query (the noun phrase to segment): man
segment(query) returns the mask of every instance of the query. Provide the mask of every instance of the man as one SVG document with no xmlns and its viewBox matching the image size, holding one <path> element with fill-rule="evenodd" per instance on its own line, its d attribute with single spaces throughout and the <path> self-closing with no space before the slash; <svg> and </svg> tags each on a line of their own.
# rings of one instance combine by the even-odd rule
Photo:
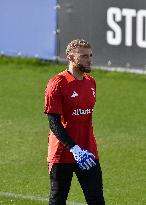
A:
<svg viewBox="0 0 146 205">
<path fill-rule="evenodd" d="M 82 39 L 77 39 L 70 42 L 67 47 L 66 53 L 69 64 L 67 69 L 50 80 L 45 91 L 45 113 L 47 114 L 50 128 L 50 133 L 48 137 L 48 162 L 50 178 L 50 192 L 49 205 L 66 205 L 66 202 L 70 187 L 74 171 L 82 188 L 82 189 L 88 205 L 105 205 L 103 194 L 102 181 L 102 174 L 100 166 L 96 142 L 93 132 L 92 121 L 92 115 L 93 109 L 96 99 L 96 84 L 94 79 L 87 74 L 91 72 L 91 66 L 92 52 L 90 44 L 86 41 Z"/>
</svg>

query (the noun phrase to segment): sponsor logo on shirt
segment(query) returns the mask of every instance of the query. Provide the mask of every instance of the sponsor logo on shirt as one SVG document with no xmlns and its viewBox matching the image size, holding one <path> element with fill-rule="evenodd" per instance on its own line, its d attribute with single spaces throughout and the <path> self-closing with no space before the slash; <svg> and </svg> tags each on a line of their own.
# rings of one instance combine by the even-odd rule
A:
<svg viewBox="0 0 146 205">
<path fill-rule="evenodd" d="M 85 115 L 89 114 L 93 112 L 93 109 L 75 109 L 72 114 L 73 115 Z"/>
<path fill-rule="evenodd" d="M 78 94 L 75 90 L 72 95 L 71 96 L 71 97 L 75 97 L 79 95 Z"/>
</svg>

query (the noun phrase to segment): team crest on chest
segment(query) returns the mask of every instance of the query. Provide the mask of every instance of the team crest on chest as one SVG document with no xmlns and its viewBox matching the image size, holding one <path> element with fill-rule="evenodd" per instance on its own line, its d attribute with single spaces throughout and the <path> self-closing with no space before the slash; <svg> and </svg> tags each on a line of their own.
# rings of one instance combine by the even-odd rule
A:
<svg viewBox="0 0 146 205">
<path fill-rule="evenodd" d="M 71 96 L 72 97 L 77 97 L 78 95 L 79 94 L 75 91 L 74 90 Z"/>
<path fill-rule="evenodd" d="M 93 96 L 96 97 L 95 89 L 93 88 L 91 88 Z"/>
</svg>

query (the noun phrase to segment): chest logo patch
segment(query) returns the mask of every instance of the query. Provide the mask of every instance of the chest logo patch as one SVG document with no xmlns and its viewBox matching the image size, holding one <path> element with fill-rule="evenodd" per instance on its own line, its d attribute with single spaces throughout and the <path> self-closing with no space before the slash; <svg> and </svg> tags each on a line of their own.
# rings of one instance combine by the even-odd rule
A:
<svg viewBox="0 0 146 205">
<path fill-rule="evenodd" d="M 95 89 L 93 88 L 91 88 L 93 96 L 96 97 Z"/>
<path fill-rule="evenodd" d="M 78 94 L 75 90 L 72 95 L 71 96 L 71 97 L 75 97 L 79 95 Z"/>
</svg>

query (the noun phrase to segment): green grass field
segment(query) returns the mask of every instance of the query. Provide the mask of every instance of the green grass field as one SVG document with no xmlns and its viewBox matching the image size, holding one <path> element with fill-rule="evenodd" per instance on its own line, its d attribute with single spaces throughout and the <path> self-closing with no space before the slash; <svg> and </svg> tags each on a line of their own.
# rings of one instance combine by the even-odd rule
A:
<svg viewBox="0 0 146 205">
<path fill-rule="evenodd" d="M 25 199 L 20 196 L 31 196 L 48 198 L 49 189 L 49 178 L 47 172 L 47 165 L 46 161 L 47 153 L 47 136 L 49 131 L 46 117 L 43 113 L 44 105 L 44 90 L 48 80 L 53 76 L 64 69 L 67 66 L 44 62 L 33 59 L 17 59 L 0 57 L 0 205 L 38 205 L 42 204 L 47 205 L 47 201 L 42 201 L 30 199 Z M 95 70 L 91 73 L 95 77 L 97 84 L 97 101 L 93 116 L 94 129 L 97 139 L 100 155 L 100 159 L 103 173 L 104 193 L 106 201 L 106 205 L 146 205 L 146 76 L 133 74 L 110 72 Z M 75 176 L 74 177 L 68 199 L 69 202 L 85 203 L 84 197 L 77 180 Z M 17 194 L 17 199 L 10 195 L 8 193 L 13 193 Z"/>
</svg>

